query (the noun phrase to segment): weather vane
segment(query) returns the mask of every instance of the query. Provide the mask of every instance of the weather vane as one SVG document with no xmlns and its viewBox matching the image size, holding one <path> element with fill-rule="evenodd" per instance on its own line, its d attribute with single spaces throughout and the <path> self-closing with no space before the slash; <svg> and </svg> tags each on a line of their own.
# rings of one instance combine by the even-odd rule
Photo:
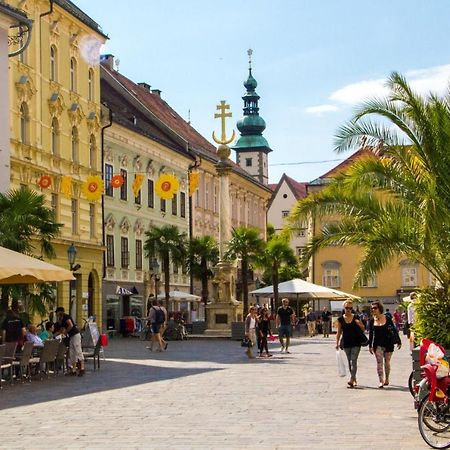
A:
<svg viewBox="0 0 450 450">
<path fill-rule="evenodd" d="M 252 49 L 248 49 L 247 53 L 249 57 L 249 67 L 251 71 L 252 56 L 253 52 L 253 50 Z"/>
<path fill-rule="evenodd" d="M 230 109 L 230 105 L 226 104 L 226 100 L 222 100 L 219 105 L 215 108 L 221 112 L 219 113 L 215 113 L 214 118 L 221 118 L 221 139 L 217 139 L 214 131 L 212 136 L 214 140 L 217 144 L 225 145 L 231 143 L 235 138 L 235 131 L 233 131 L 231 138 L 227 139 L 226 136 L 226 117 L 232 117 L 232 112 L 225 112 Z"/>
</svg>

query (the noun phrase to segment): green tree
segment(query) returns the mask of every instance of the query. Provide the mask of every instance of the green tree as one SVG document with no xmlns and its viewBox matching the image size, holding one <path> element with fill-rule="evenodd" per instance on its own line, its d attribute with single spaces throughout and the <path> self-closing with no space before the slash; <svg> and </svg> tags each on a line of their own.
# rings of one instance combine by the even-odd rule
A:
<svg viewBox="0 0 450 450">
<path fill-rule="evenodd" d="M 209 294 L 208 287 L 208 281 L 213 275 L 212 270 L 208 267 L 210 263 L 215 264 L 217 261 L 219 252 L 216 240 L 210 236 L 194 237 L 189 243 L 188 256 L 188 269 L 193 276 L 195 278 L 201 281 L 202 288 L 201 295 L 203 303 L 206 305 Z"/>
<path fill-rule="evenodd" d="M 32 256 L 53 258 L 55 254 L 52 242 L 59 234 L 62 225 L 56 222 L 53 210 L 45 206 L 45 196 L 38 193 L 28 188 L 11 190 L 6 193 L 0 193 L 0 245 L 9 249 Z M 9 294 L 11 290 L 11 286 L 2 286 L 1 310 L 5 311 L 8 306 Z M 33 312 L 35 307 L 40 308 L 32 302 L 36 297 L 31 296 L 30 308 Z M 46 288 L 43 288 L 43 294 L 40 298 L 46 298 Z M 40 246 L 37 254 L 35 248 L 36 243 Z M 27 291 L 27 287 L 23 287 L 22 291 Z"/>
<path fill-rule="evenodd" d="M 178 227 L 171 225 L 164 225 L 160 227 L 152 226 L 150 230 L 145 233 L 146 239 L 144 244 L 144 248 L 146 257 L 160 259 L 162 263 L 162 269 L 164 273 L 165 303 L 166 308 L 168 308 L 170 285 L 170 262 L 177 265 L 184 265 L 187 253 L 186 246 L 187 234 L 179 231 Z"/>
<path fill-rule="evenodd" d="M 255 228 L 239 227 L 232 230 L 231 240 L 229 241 L 227 250 L 225 254 L 226 259 L 241 259 L 241 272 L 243 296 L 243 309 L 244 317 L 248 314 L 248 276 L 250 264 L 255 261 L 260 257 L 264 250 L 265 244 L 264 240 L 260 238 L 258 229 Z"/>
<path fill-rule="evenodd" d="M 274 234 L 267 244 L 262 254 L 258 259 L 258 264 L 265 270 L 264 275 L 265 279 L 269 278 L 273 287 L 273 293 L 276 307 L 279 303 L 279 298 L 278 285 L 280 282 L 280 273 L 283 267 L 297 267 L 298 262 L 293 250 L 289 245 L 289 241 L 278 235 Z"/>
<path fill-rule="evenodd" d="M 423 265 L 440 283 L 445 293 L 442 298 L 448 303 L 450 283 L 450 170 L 450 95 L 440 98 L 434 95 L 423 97 L 416 94 L 401 75 L 393 73 L 387 82 L 390 92 L 386 99 L 378 99 L 366 102 L 357 111 L 353 119 L 339 130 L 336 139 L 336 150 L 340 152 L 363 145 L 368 154 L 352 163 L 350 167 L 337 177 L 321 191 L 308 197 L 297 204 L 289 220 L 291 231 L 300 219 L 308 217 L 340 217 L 340 220 L 324 226 L 321 232 L 312 239 L 304 255 L 308 258 L 321 248 L 331 245 L 358 245 L 362 250 L 362 255 L 354 281 L 355 286 L 383 269 L 396 257 L 406 257 Z"/>
</svg>

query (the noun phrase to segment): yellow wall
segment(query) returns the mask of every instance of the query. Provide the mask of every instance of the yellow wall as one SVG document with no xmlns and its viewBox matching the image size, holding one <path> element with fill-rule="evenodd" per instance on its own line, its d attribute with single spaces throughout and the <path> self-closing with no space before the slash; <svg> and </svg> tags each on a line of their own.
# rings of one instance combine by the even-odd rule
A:
<svg viewBox="0 0 450 450">
<path fill-rule="evenodd" d="M 26 51 L 23 63 L 16 57 L 10 59 L 11 163 L 11 188 L 26 186 L 41 191 L 37 182 L 42 175 L 51 175 L 52 186 L 42 191 L 51 207 L 51 194 L 57 194 L 57 220 L 63 224 L 61 235 L 54 243 L 57 256 L 52 262 L 67 269 L 67 247 L 73 242 L 78 249 L 77 262 L 82 266 L 78 272 L 81 281 L 77 288 L 77 299 L 78 307 L 76 321 L 88 314 L 81 306 L 88 291 L 87 286 L 89 273 L 95 278 L 94 303 L 94 312 L 101 324 L 101 279 L 103 275 L 103 259 L 101 202 L 96 202 L 92 222 L 90 216 L 90 205 L 81 192 L 81 187 L 88 175 L 101 175 L 101 122 L 99 65 L 92 61 L 98 60 L 100 47 L 105 38 L 55 4 L 53 13 L 39 19 L 39 15 L 49 10 L 49 1 L 28 0 L 24 1 L 9 0 L 9 5 L 23 9 L 34 22 L 33 33 L 30 45 Z M 21 142 L 20 105 L 26 103 L 28 110 L 28 140 Z M 53 117 L 59 122 L 59 155 L 52 154 L 51 141 L 51 126 Z M 74 177 L 71 198 L 65 198 L 61 191 L 60 180 L 65 174 Z M 58 305 L 69 307 L 69 283 L 63 283 L 58 288 Z M 57 49 L 57 81 L 50 81 L 50 45 Z M 72 126 L 77 127 L 79 162 L 72 161 Z M 78 200 L 78 230 L 72 233 L 72 199 Z M 76 89 L 70 90 L 70 58 L 76 59 Z M 88 100 L 88 79 L 89 69 L 93 75 L 93 98 Z M 95 142 L 92 162 L 90 155 L 90 138 Z M 84 55 L 93 58 L 89 61 Z"/>
</svg>

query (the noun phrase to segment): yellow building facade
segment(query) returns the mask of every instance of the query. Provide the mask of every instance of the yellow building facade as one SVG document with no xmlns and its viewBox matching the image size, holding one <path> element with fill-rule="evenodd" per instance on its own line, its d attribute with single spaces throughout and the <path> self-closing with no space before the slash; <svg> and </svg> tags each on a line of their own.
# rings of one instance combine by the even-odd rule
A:
<svg viewBox="0 0 450 450">
<path fill-rule="evenodd" d="M 100 47 L 107 38 L 96 23 L 72 4 L 63 0 L 46 1 L 34 0 L 9 0 L 7 3 L 26 12 L 27 16 L 34 21 L 33 35 L 29 46 L 23 54 L 10 59 L 9 76 L 10 101 L 11 163 L 10 188 L 15 189 L 27 186 L 45 195 L 49 207 L 53 208 L 58 222 L 63 224 L 60 236 L 53 242 L 57 257 L 50 262 L 65 268 L 69 267 L 67 251 L 72 242 L 77 249 L 76 262 L 81 267 L 75 271 L 76 283 L 60 283 L 57 287 L 57 305 L 66 307 L 78 322 L 93 314 L 101 324 L 101 283 L 103 267 L 102 208 L 101 200 L 88 201 L 82 191 L 88 176 L 101 176 L 102 158 L 102 114 L 100 102 L 100 86 L 99 57 Z"/>
</svg>

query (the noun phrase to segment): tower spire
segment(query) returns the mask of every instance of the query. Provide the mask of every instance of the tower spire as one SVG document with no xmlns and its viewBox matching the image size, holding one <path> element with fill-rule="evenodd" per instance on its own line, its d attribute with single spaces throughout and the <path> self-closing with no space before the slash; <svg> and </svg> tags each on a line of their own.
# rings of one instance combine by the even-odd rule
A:
<svg viewBox="0 0 450 450">
<path fill-rule="evenodd" d="M 262 183 L 267 184 L 268 180 L 267 154 L 272 151 L 267 141 L 262 135 L 266 127 L 265 121 L 259 114 L 259 104 L 260 96 L 256 93 L 257 83 L 256 79 L 252 76 L 252 61 L 253 49 L 247 50 L 249 69 L 248 77 L 244 84 L 246 92 L 242 98 L 244 102 L 243 116 L 237 123 L 237 127 L 241 135 L 233 147 L 237 155 L 237 163 Z M 241 157 L 245 152 L 245 158 Z"/>
</svg>

